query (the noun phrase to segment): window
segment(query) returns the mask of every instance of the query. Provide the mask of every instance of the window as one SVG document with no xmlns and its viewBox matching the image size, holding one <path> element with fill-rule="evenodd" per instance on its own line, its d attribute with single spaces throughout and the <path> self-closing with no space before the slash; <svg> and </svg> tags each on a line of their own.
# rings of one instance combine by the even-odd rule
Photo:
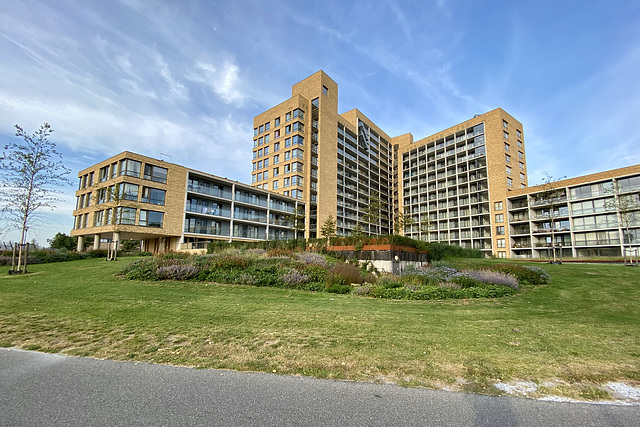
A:
<svg viewBox="0 0 640 427">
<path fill-rule="evenodd" d="M 297 118 L 304 119 L 304 111 L 300 109 L 295 109 L 293 112 L 293 118 Z"/>
<path fill-rule="evenodd" d="M 101 168 L 99 172 L 100 178 L 99 177 L 99 182 L 103 182 L 109 179 L 109 166 L 104 166 L 106 167 Z"/>
<path fill-rule="evenodd" d="M 498 258 L 506 258 L 506 252 L 504 251 L 498 251 Z"/>
<path fill-rule="evenodd" d="M 271 130 L 270 129 L 270 122 L 267 122 L 265 125 L 265 131 Z"/>
<path fill-rule="evenodd" d="M 521 183 L 521 188 L 526 188 L 526 184 L 525 183 Z"/>
<path fill-rule="evenodd" d="M 291 168 L 290 164 L 286 164 L 285 166 L 284 164 L 284 172 L 285 174 L 290 173 L 291 169 Z"/>
<path fill-rule="evenodd" d="M 296 162 L 292 163 L 292 171 L 303 172 L 303 164 L 300 162 Z"/>
<path fill-rule="evenodd" d="M 299 199 L 302 199 L 302 190 L 292 190 L 291 193 L 291 197 Z"/>
<path fill-rule="evenodd" d="M 285 121 L 285 122 L 289 122 L 290 121 L 292 117 L 291 112 L 287 113 L 286 112 Z"/>
<path fill-rule="evenodd" d="M 257 176 L 257 181 L 262 181 L 262 173 L 258 173 Z"/>
<path fill-rule="evenodd" d="M 162 212 L 143 210 L 140 211 L 139 226 L 156 227 L 163 227 L 163 218 L 164 214 Z"/>
<path fill-rule="evenodd" d="M 292 129 L 291 125 L 287 125 L 286 127 L 285 125 L 285 135 L 286 135 L 290 134 Z"/>
<path fill-rule="evenodd" d="M 322 94 L 324 95 L 328 95 L 328 89 L 327 87 L 323 85 L 322 90 Z"/>
<path fill-rule="evenodd" d="M 111 179 L 116 178 L 117 174 L 117 169 L 118 164 L 117 163 L 113 163 L 111 166 Z M 94 175 L 91 175 L 91 179 L 93 176 Z"/>
<path fill-rule="evenodd" d="M 254 171 L 257 170 L 257 163 L 255 162 L 252 164 L 253 166 L 252 170 Z"/>
<path fill-rule="evenodd" d="M 507 163 L 510 163 L 511 161 L 511 156 L 509 154 L 505 154 L 505 159 Z"/>
<path fill-rule="evenodd" d="M 262 125 L 260 126 L 259 127 L 259 132 L 260 134 L 264 132 L 264 126 Z"/>
<path fill-rule="evenodd" d="M 504 143 L 505 151 L 508 151 L 506 152 L 510 151 L 510 145 L 508 143 Z"/>
<path fill-rule="evenodd" d="M 265 147 L 264 150 L 264 154 L 265 156 L 269 154 L 269 147 Z"/>
<path fill-rule="evenodd" d="M 503 127 L 504 129 L 508 129 L 508 122 L 504 120 L 503 121 Z"/>
<path fill-rule="evenodd" d="M 121 161 L 120 166 L 120 175 L 125 175 L 135 177 L 140 177 L 141 166 L 141 162 L 136 161 L 127 159 Z"/>
<path fill-rule="evenodd" d="M 296 135 L 292 138 L 293 145 L 294 144 L 295 146 L 295 144 L 303 146 L 304 139 L 302 136 Z"/>
<path fill-rule="evenodd" d="M 254 136 L 257 136 L 258 134 L 258 128 L 256 128 L 258 127 L 254 128 Z"/>
<path fill-rule="evenodd" d="M 274 147 L 273 145 L 274 152 L 279 150 L 280 148 L 280 142 L 278 142 L 274 143 Z"/>
<path fill-rule="evenodd" d="M 519 162 L 519 167 L 522 171 L 523 170 L 525 169 L 524 164 L 523 162 Z"/>
<path fill-rule="evenodd" d="M 505 227 L 503 226 L 497 226 L 496 229 L 496 234 L 499 235 L 505 235 Z"/>
<path fill-rule="evenodd" d="M 263 167 L 263 163 L 262 161 L 258 161 L 257 164 L 257 168 L 260 169 Z"/>
<path fill-rule="evenodd" d="M 156 166 L 145 164 L 144 173 L 144 179 L 148 179 L 154 181 L 154 182 L 165 183 L 167 182 L 167 169 Z"/>
<path fill-rule="evenodd" d="M 164 190 L 148 187 L 143 187 L 142 197 L 141 201 L 147 203 L 159 205 L 165 205 L 165 199 L 166 191 Z"/>
<path fill-rule="evenodd" d="M 505 248 L 506 246 L 506 239 L 497 239 L 497 247 L 500 248 Z"/>
<path fill-rule="evenodd" d="M 518 148 L 522 149 L 523 148 L 523 144 L 522 141 L 518 140 L 517 143 Z"/>
<path fill-rule="evenodd" d="M 257 157 L 257 151 L 253 151 L 253 159 L 256 159 Z"/>
<path fill-rule="evenodd" d="M 264 162 L 263 166 L 266 167 L 270 166 L 269 165 L 269 159 L 265 159 Z"/>
<path fill-rule="evenodd" d="M 524 173 L 520 173 L 520 179 L 521 181 L 525 181 L 526 179 L 525 175 Z"/>
<path fill-rule="evenodd" d="M 279 167 L 277 167 L 273 169 L 273 176 L 275 177 L 279 175 Z"/>
<path fill-rule="evenodd" d="M 94 213 L 94 220 L 93 225 L 94 227 L 98 226 L 102 226 L 104 221 L 104 211 L 98 211 Z"/>
<path fill-rule="evenodd" d="M 276 139 L 280 137 L 280 130 L 278 129 L 279 130 L 275 130 L 274 133 L 274 139 Z"/>
<path fill-rule="evenodd" d="M 285 196 L 289 196 L 289 191 L 284 191 L 283 194 Z"/>
<path fill-rule="evenodd" d="M 522 132 L 518 129 L 517 128 L 516 133 L 518 138 L 521 138 L 522 136 Z"/>
<path fill-rule="evenodd" d="M 268 171 L 264 171 L 263 175 L 263 179 L 265 180 L 268 179 L 269 174 Z"/>
<path fill-rule="evenodd" d="M 286 177 L 288 178 L 284 178 L 284 187 L 289 187 L 290 185 L 290 178 Z"/>
<path fill-rule="evenodd" d="M 270 136 L 268 133 L 266 136 L 265 134 L 264 141 L 265 144 L 270 142 Z"/>
<path fill-rule="evenodd" d="M 273 161 L 274 165 L 279 163 L 279 155 L 276 155 L 273 157 Z"/>
<path fill-rule="evenodd" d="M 504 222 L 504 215 L 502 214 L 495 214 L 495 222 L 500 223 Z"/>
<path fill-rule="evenodd" d="M 291 185 L 296 186 L 294 185 L 298 185 L 302 186 L 303 184 L 303 178 L 300 176 L 293 176 L 291 179 Z"/>
<path fill-rule="evenodd" d="M 296 157 L 302 159 L 303 159 L 303 152 L 301 149 L 297 149 L 297 148 L 292 150 L 292 157 Z"/>
<path fill-rule="evenodd" d="M 280 124 L 280 119 L 279 117 L 275 119 L 274 122 L 274 126 L 279 126 Z"/>
<path fill-rule="evenodd" d="M 494 202 L 494 210 L 502 210 L 503 208 L 503 202 L 501 201 L 497 202 Z"/>
<path fill-rule="evenodd" d="M 513 174 L 512 173 L 512 168 L 510 166 L 506 166 L 506 173 L 509 175 Z"/>
<path fill-rule="evenodd" d="M 257 139 L 252 142 L 254 143 L 253 146 L 255 148 L 257 148 L 258 144 L 258 140 Z"/>
<path fill-rule="evenodd" d="M 520 150 L 518 153 L 518 155 L 519 159 L 523 159 L 523 154 Z"/>
<path fill-rule="evenodd" d="M 135 223 L 136 209 L 127 207 L 118 207 L 117 210 L 118 223 L 125 225 L 134 225 Z"/>
<path fill-rule="evenodd" d="M 256 175 L 254 174 L 252 174 L 252 183 L 255 183 L 256 181 Z"/>
<path fill-rule="evenodd" d="M 284 160 L 286 161 L 291 159 L 291 151 L 286 151 L 284 154 Z"/>
<path fill-rule="evenodd" d="M 300 132 L 304 131 L 304 127 L 302 123 L 298 122 L 294 122 L 293 125 L 293 131 L 300 131 Z"/>
<path fill-rule="evenodd" d="M 511 187 L 513 186 L 513 182 L 512 178 L 507 178 L 507 184 L 510 188 Z"/>
<path fill-rule="evenodd" d="M 279 189 L 278 188 L 279 184 L 278 180 L 274 180 L 272 186 L 273 190 Z"/>
<path fill-rule="evenodd" d="M 259 146 L 264 144 L 264 137 L 260 137 L 258 140 L 258 144 Z"/>
<path fill-rule="evenodd" d="M 126 200 L 136 201 L 138 200 L 138 196 L 139 186 L 137 185 L 132 184 L 128 183 L 123 183 L 122 186 L 122 198 Z"/>
<path fill-rule="evenodd" d="M 257 155 L 258 157 L 262 157 L 263 155 L 263 149 L 259 149 L 257 153 L 258 153 Z"/>
<path fill-rule="evenodd" d="M 291 145 L 291 138 L 286 138 L 285 141 L 285 147 L 290 147 Z"/>
</svg>

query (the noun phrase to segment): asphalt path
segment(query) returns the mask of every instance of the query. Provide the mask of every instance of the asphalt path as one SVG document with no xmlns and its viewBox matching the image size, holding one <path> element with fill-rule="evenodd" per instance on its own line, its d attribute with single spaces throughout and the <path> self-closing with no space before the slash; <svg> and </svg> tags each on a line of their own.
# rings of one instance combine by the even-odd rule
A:
<svg viewBox="0 0 640 427">
<path fill-rule="evenodd" d="M 640 426 L 640 406 L 626 406 L 548 402 L 507 397 L 492 397 L 424 389 L 410 389 L 389 385 L 324 380 L 271 374 L 198 369 L 141 363 L 108 361 L 10 349 L 0 349 L 0 426 L 338 426 Z"/>
</svg>

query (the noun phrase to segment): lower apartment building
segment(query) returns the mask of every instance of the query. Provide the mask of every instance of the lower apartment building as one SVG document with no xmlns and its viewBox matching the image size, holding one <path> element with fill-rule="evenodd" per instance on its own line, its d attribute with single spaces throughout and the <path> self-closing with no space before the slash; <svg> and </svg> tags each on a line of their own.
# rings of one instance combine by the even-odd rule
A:
<svg viewBox="0 0 640 427">
<path fill-rule="evenodd" d="M 94 249 L 100 248 L 100 241 L 141 240 L 141 250 L 155 253 L 176 250 L 204 249 L 211 240 L 261 240 L 290 239 L 296 237 L 295 222 L 298 207 L 304 208 L 304 202 L 185 167 L 129 152 L 124 152 L 79 172 L 79 185 L 76 194 L 76 208 L 74 212 L 74 228 L 71 232 L 71 236 L 78 236 L 78 250 L 84 248 L 84 237 L 94 237 Z"/>
<path fill-rule="evenodd" d="M 553 256 L 554 246 L 557 257 L 604 257 L 637 256 L 640 251 L 640 165 L 573 178 L 511 192 L 504 207 L 504 214 L 508 221 L 507 227 L 495 230 L 498 238 L 497 257 L 542 258 Z"/>
</svg>

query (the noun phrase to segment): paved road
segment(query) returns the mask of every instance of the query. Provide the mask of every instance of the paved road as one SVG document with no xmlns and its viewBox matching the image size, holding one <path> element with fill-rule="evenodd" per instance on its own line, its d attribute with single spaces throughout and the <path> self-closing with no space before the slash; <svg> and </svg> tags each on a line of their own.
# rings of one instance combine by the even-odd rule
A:
<svg viewBox="0 0 640 427">
<path fill-rule="evenodd" d="M 265 426 L 482 426 L 638 426 L 640 422 L 640 406 L 621 406 L 543 402 L 532 400 L 502 397 L 490 397 L 441 391 L 402 388 L 397 386 L 333 381 L 255 373 L 242 373 L 79 358 L 0 348 L 0 426 L 144 426 L 148 425 Z"/>
</svg>

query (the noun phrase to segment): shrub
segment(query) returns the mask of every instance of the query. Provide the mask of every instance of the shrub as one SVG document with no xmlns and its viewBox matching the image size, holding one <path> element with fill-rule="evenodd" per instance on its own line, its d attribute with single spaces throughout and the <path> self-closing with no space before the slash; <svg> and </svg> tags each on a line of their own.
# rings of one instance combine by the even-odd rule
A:
<svg viewBox="0 0 640 427">
<path fill-rule="evenodd" d="M 157 259 L 153 258 L 146 258 L 129 263 L 119 274 L 124 276 L 128 279 L 133 280 L 149 280 L 153 281 L 158 279 L 157 272 L 158 266 Z"/>
<path fill-rule="evenodd" d="M 364 286 L 359 286 L 354 288 L 352 291 L 353 294 L 361 296 L 365 296 L 369 295 L 370 291 L 371 291 L 372 287 L 371 285 L 362 285 Z"/>
<path fill-rule="evenodd" d="M 222 255 L 218 257 L 212 258 L 211 263 L 211 268 L 222 269 L 245 269 L 249 264 L 247 259 L 239 256 L 233 255 Z"/>
<path fill-rule="evenodd" d="M 518 281 L 515 276 L 500 271 L 482 270 L 474 270 L 472 271 L 466 272 L 470 277 L 480 282 L 498 285 L 505 286 L 509 287 L 515 290 L 518 290 Z"/>
<path fill-rule="evenodd" d="M 545 284 L 549 282 L 550 277 L 546 271 L 538 267 L 532 267 L 515 264 L 508 264 L 497 264 L 488 268 L 491 270 L 513 275 L 517 280 L 519 284 L 524 285 L 528 284 L 533 285 Z"/>
<path fill-rule="evenodd" d="M 344 285 L 338 284 L 337 283 L 326 287 L 326 291 L 331 293 L 344 294 L 350 293 L 352 289 L 352 287 L 348 285 Z"/>
<path fill-rule="evenodd" d="M 194 277 L 199 273 L 199 269 L 193 265 L 189 264 L 173 264 L 175 265 L 163 266 L 158 267 L 156 272 L 158 279 L 163 280 L 163 279 L 170 280 L 186 280 L 190 279 Z"/>
<path fill-rule="evenodd" d="M 293 253 L 290 249 L 280 248 L 272 248 L 274 249 L 270 249 L 266 252 L 268 257 L 274 257 L 289 256 Z"/>
<path fill-rule="evenodd" d="M 291 270 L 282 276 L 282 280 L 285 286 L 289 287 L 293 287 L 295 288 L 302 284 L 309 282 L 310 281 L 310 277 L 296 270 Z"/>
<path fill-rule="evenodd" d="M 364 278 L 359 269 L 355 265 L 347 263 L 336 263 L 332 269 L 333 274 L 342 278 L 344 284 L 349 285 L 353 283 L 357 283 L 360 284 L 364 282 Z"/>
<path fill-rule="evenodd" d="M 316 265 L 326 267 L 328 264 L 325 258 L 321 255 L 315 253 L 309 252 L 300 252 L 296 254 L 296 258 L 300 261 L 308 265 Z"/>
<path fill-rule="evenodd" d="M 309 281 L 314 282 L 323 282 L 327 274 L 327 269 L 319 265 L 312 264 L 305 267 L 303 271 L 305 275 L 309 276 Z"/>
</svg>

